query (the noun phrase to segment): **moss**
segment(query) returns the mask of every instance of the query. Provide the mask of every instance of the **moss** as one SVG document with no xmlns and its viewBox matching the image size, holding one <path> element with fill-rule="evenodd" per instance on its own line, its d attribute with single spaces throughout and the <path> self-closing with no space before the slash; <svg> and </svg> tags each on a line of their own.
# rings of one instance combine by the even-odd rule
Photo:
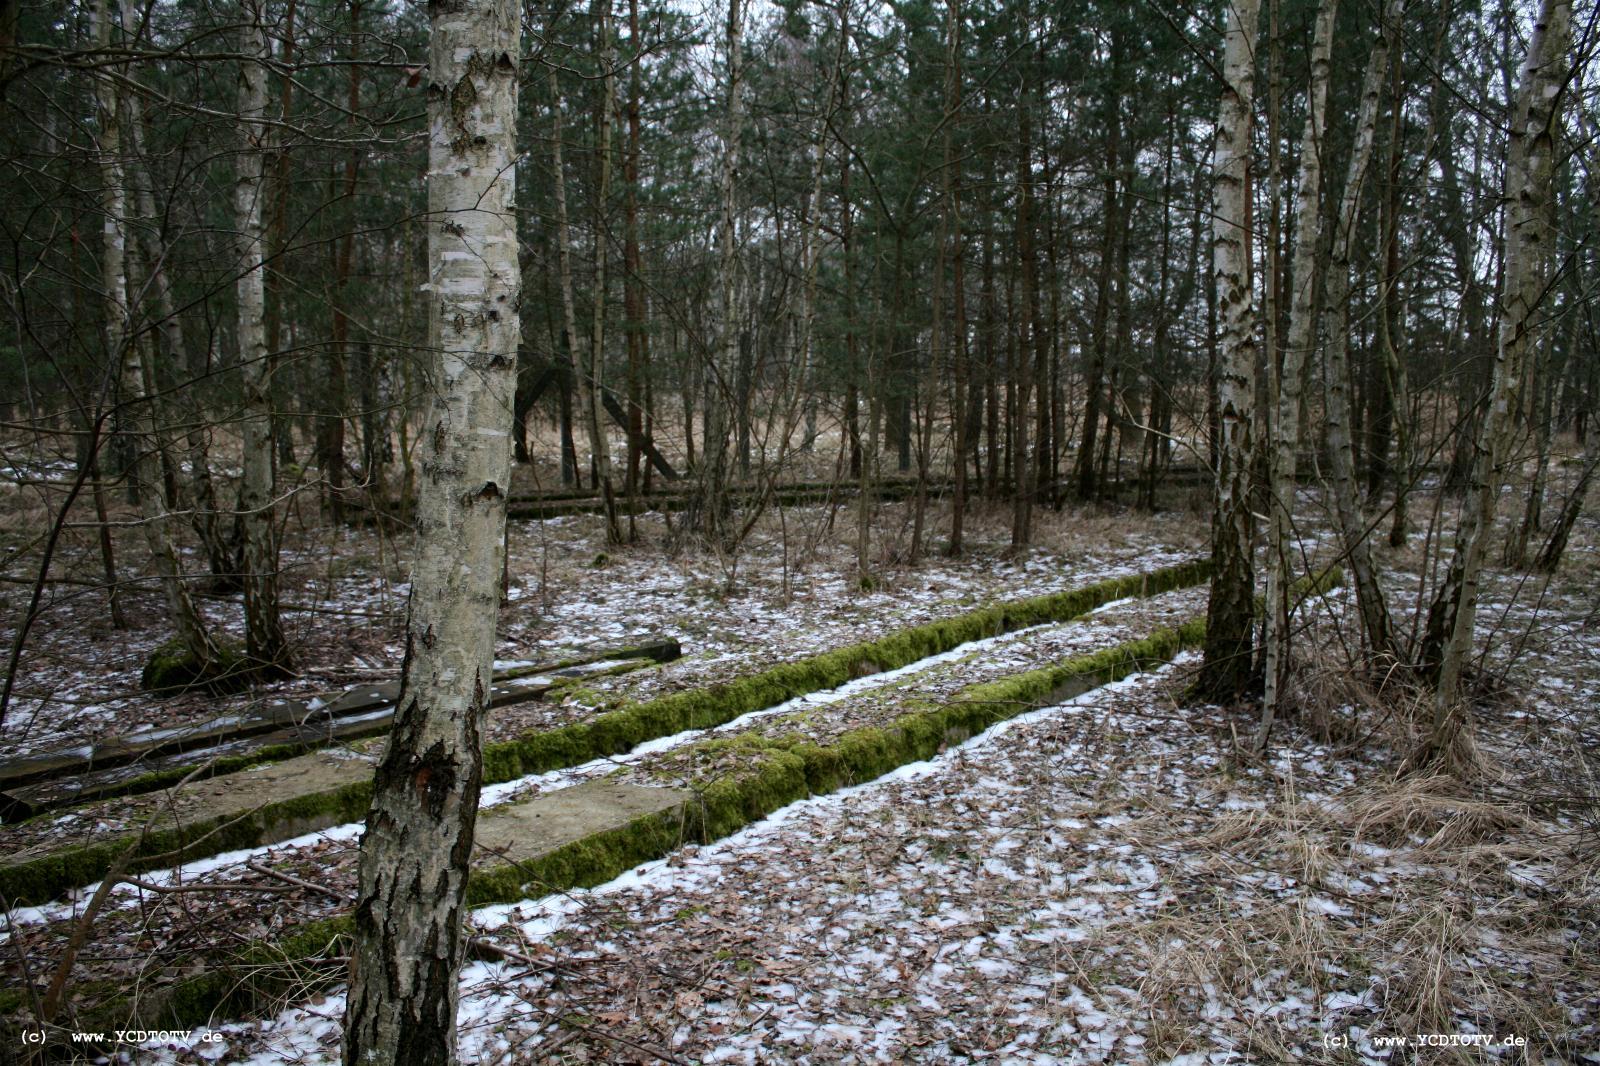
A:
<svg viewBox="0 0 1600 1066">
<path fill-rule="evenodd" d="M 592 835 L 565 845 L 535 860 L 494 868 L 473 870 L 469 878 L 466 897 L 470 905 L 476 906 L 520 900 L 535 892 L 540 895 L 575 887 L 587 887 L 607 881 L 636 866 L 670 852 L 685 841 L 688 827 L 686 810 L 680 809 L 640 817 L 621 827 Z"/>
<path fill-rule="evenodd" d="M 941 747 L 1050 700 L 1076 680 L 1099 684 L 1153 665 L 1204 639 L 1204 623 L 1199 621 L 1044 668 L 966 688 L 943 702 L 918 701 L 886 727 L 858 727 L 825 746 L 791 737 L 768 737 L 755 733 L 705 739 L 696 746 L 710 755 L 735 752 L 757 755 L 738 772 L 702 782 L 693 801 L 677 809 L 640 817 L 623 826 L 587 837 L 528 862 L 472 871 L 466 895 L 471 906 L 517 901 L 530 896 L 603 883 L 640 864 L 667 855 L 687 841 L 719 840 L 795 801 L 881 776 L 899 766 L 934 755 Z M 142 1026 L 192 1026 L 218 1014 L 241 1014 L 263 1005 L 308 996 L 345 978 L 343 938 L 350 936 L 351 918 L 344 916 L 318 921 L 277 942 L 259 942 L 222 959 L 190 960 L 205 970 L 152 997 L 118 999 L 92 1012 L 97 1026 L 110 1029 L 125 1022 L 136 1004 Z"/>
<path fill-rule="evenodd" d="M 250 663 L 238 648 L 218 641 L 216 658 L 208 662 L 199 662 L 182 641 L 174 639 L 159 646 L 149 655 L 141 675 L 141 688 L 157 695 L 174 695 L 200 688 L 210 693 L 220 695 L 239 691 L 249 683 L 253 671 Z"/>
<path fill-rule="evenodd" d="M 244 770 L 257 766 L 288 759 L 305 753 L 315 745 L 308 744 L 282 744 L 268 746 L 245 754 L 216 758 L 206 763 L 202 772 L 196 775 L 196 767 L 191 764 L 148 773 L 127 780 L 98 794 L 96 801 L 143 794 L 168 788 L 193 775 L 198 780 Z M 51 810 L 35 817 L 52 819 L 60 816 L 60 811 Z"/>
<path fill-rule="evenodd" d="M 706 729 L 804 694 L 844 684 L 869 667 L 889 671 L 971 641 L 1032 625 L 1069 620 L 1112 600 L 1139 595 L 1153 595 L 1199 583 L 1210 573 L 1208 561 L 1197 560 L 1150 572 L 1104 581 L 1087 587 L 995 605 L 894 632 L 883 638 L 784 663 L 752 675 L 611 710 L 578 723 L 484 746 L 483 783 L 498 783 L 626 752 L 641 742 L 693 729 Z M 272 828 L 287 823 L 350 821 L 363 817 L 370 799 L 369 783 L 269 804 L 215 836 L 211 822 L 149 834 L 138 846 L 133 872 L 161 864 L 152 859 L 205 838 L 208 853 L 255 846 L 273 837 Z M 101 877 L 128 842 L 122 837 L 42 857 L 27 864 L 0 868 L 0 892 L 17 904 L 40 903 Z M 808 768 L 797 756 L 791 765 L 755 788 L 767 794 L 754 801 L 759 807 L 776 796 L 803 797 Z M 715 805 L 723 799 L 714 795 L 705 815 L 708 824 L 726 825 L 732 813 Z M 986 724 L 970 714 L 954 727 L 972 733 Z M 865 766 L 870 761 L 864 748 L 859 757 Z M 885 747 L 879 761 L 889 758 Z"/>
<path fill-rule="evenodd" d="M 852 784 L 874 779 L 904 764 L 928 758 L 947 745 L 960 742 L 1002 720 L 1169 660 L 1182 648 L 1196 646 L 1204 640 L 1203 619 L 1172 629 L 1161 629 L 1144 638 L 1008 678 L 970 686 L 943 702 L 917 701 L 887 726 L 868 726 L 849 731 L 827 745 L 784 736 L 768 738 L 752 733 L 737 739 L 746 747 L 767 747 L 769 759 L 797 758 L 803 763 L 807 789 L 814 794 L 824 794 Z M 702 743 L 701 749 L 712 755 L 730 745 L 734 738 L 720 738 Z M 732 787 L 723 779 L 705 785 L 705 795 Z"/>
<path fill-rule="evenodd" d="M 133 1024 L 141 1028 L 189 1028 L 219 1016 L 247 1013 L 260 1005 L 311 996 L 335 986 L 347 978 L 346 963 L 354 920 L 345 915 L 314 921 L 277 941 L 256 941 L 231 954 L 209 956 L 203 960 L 203 972 L 162 987 L 110 996 L 79 1018 L 79 1029 L 110 1031 Z"/>
<path fill-rule="evenodd" d="M 265 804 L 245 817 L 218 817 L 148 831 L 138 836 L 127 871 L 135 873 L 225 851 L 254 847 L 264 842 L 283 838 L 276 830 L 286 824 L 304 827 L 338 824 L 363 818 L 371 800 L 371 782 L 361 781 L 328 792 L 308 794 Z M 23 863 L 0 867 L 0 895 L 16 905 L 45 903 L 69 889 L 100 879 L 136 836 L 124 833 L 93 844 L 63 850 Z"/>
</svg>

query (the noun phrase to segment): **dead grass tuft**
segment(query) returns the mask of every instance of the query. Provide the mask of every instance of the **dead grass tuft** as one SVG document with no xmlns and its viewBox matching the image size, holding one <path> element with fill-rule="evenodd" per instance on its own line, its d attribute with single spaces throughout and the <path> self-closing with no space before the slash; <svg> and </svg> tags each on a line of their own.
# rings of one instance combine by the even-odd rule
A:
<svg viewBox="0 0 1600 1066">
<path fill-rule="evenodd" d="M 1356 842 L 1364 839 L 1390 846 L 1413 845 L 1425 852 L 1465 847 L 1514 831 L 1532 831 L 1536 825 L 1521 806 L 1471 797 L 1455 774 L 1436 774 L 1403 778 L 1386 788 L 1365 788 L 1347 799 L 1346 809 Z"/>
</svg>

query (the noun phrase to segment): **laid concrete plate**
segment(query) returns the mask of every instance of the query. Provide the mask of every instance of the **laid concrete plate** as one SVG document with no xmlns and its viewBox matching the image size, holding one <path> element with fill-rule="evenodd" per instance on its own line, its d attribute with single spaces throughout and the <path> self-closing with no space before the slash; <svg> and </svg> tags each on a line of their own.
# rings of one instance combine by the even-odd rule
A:
<svg viewBox="0 0 1600 1066">
<path fill-rule="evenodd" d="M 508 865 L 536 859 L 567 844 L 604 831 L 624 826 L 637 818 L 674 809 L 692 800 L 692 794 L 683 790 L 641 786 L 606 780 L 595 780 L 536 797 L 529 801 L 487 811 L 479 816 L 475 837 L 479 865 Z"/>
</svg>

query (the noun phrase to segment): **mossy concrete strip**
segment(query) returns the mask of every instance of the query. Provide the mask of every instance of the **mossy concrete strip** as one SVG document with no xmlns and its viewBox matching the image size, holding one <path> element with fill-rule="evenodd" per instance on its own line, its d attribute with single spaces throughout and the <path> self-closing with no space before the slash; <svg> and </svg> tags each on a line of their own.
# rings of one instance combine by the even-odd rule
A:
<svg viewBox="0 0 1600 1066">
<path fill-rule="evenodd" d="M 1119 598 L 1154 595 L 1198 584 L 1209 576 L 1209 563 L 1197 560 L 1142 574 L 1135 574 L 1053 594 L 1010 601 L 894 632 L 882 638 L 784 663 L 752 675 L 612 710 L 585 721 L 488 746 L 485 752 L 485 781 L 504 781 L 622 753 L 645 741 L 687 730 L 712 728 L 750 711 L 759 710 L 811 692 L 832 688 L 855 678 L 897 668 L 976 640 L 1039 624 L 1067 621 Z"/>
<path fill-rule="evenodd" d="M 1140 639 L 1009 677 L 970 686 L 942 701 L 915 701 L 888 726 L 853 729 L 827 745 L 754 733 L 701 740 L 696 745 L 711 750 L 743 745 L 756 757 L 735 773 L 691 782 L 691 791 L 629 787 L 615 782 L 591 782 L 483 816 L 478 822 L 483 841 L 511 841 L 501 850 L 480 850 L 467 889 L 470 904 L 480 906 L 603 883 L 646 861 L 659 859 L 687 841 L 706 843 L 723 838 L 793 802 L 877 778 L 902 765 L 927 758 L 1000 722 L 1171 660 L 1180 650 L 1204 643 L 1205 619 L 1196 619 L 1176 628 L 1162 628 Z M 115 997 L 99 1006 L 81 1028 L 108 1030 L 134 1023 L 147 1028 L 185 1028 L 320 992 L 342 981 L 352 923 L 346 914 L 310 923 L 278 941 L 253 943 L 225 959 L 195 960 L 201 976 L 182 979 L 142 998 Z M 1324 592 L 1342 581 L 1342 572 L 1332 567 L 1293 586 L 1296 601 Z M 561 814 L 586 787 L 607 815 L 586 824 L 581 815 Z M 538 844 L 517 844 L 520 835 L 536 840 L 538 817 L 516 809 L 542 806 L 558 829 Z M 0 1002 L 0 1013 L 13 1014 L 26 1002 L 19 994 L 11 1004 Z M 571 835 L 587 824 L 593 831 L 581 838 Z"/>
<path fill-rule="evenodd" d="M 13 905 L 43 902 L 102 876 L 116 856 L 130 851 L 129 873 L 181 863 L 224 851 L 261 846 L 365 817 L 371 794 L 372 756 L 382 742 L 371 738 L 340 749 L 318 750 L 190 781 L 161 790 L 83 805 L 74 809 L 83 824 L 98 825 L 110 818 L 142 829 L 108 834 L 90 844 L 62 846 L 54 839 L 18 846 L 0 858 L 0 895 Z M 558 670 L 554 679 L 542 675 L 512 681 L 494 699 L 495 706 L 529 697 L 526 687 L 538 681 L 547 689 L 591 678 L 600 673 L 637 669 L 639 660 L 585 665 Z"/>
<path fill-rule="evenodd" d="M 224 851 L 254 847 L 365 817 L 371 794 L 371 764 L 363 759 L 337 758 L 331 752 L 316 752 L 239 773 L 190 783 L 182 787 L 142 797 L 117 812 L 144 826 L 141 830 L 109 834 L 89 843 L 65 846 L 47 839 L 0 854 L 0 895 L 11 905 L 45 902 L 72 888 L 100 879 L 120 855 L 129 854 L 128 873 L 172 865 Z M 94 806 L 83 809 L 92 815 Z"/>
<path fill-rule="evenodd" d="M 696 799 L 690 792 L 600 780 L 588 782 L 480 816 L 477 826 L 474 866 L 469 878 L 468 899 L 474 905 L 509 902 L 528 896 L 601 883 L 683 844 Z M 231 1013 L 243 1013 L 288 997 L 310 995 L 342 981 L 351 928 L 350 916 L 342 914 L 308 923 L 281 940 L 252 942 L 228 958 L 208 958 L 174 970 L 198 973 L 133 996 L 108 983 L 78 989 L 102 999 L 79 1028 L 109 1032 L 121 1028 L 189 1028 Z M 0 1014 L 12 1015 L 26 1007 L 25 996 L 0 1001 Z M 9 1020 L 0 1023 L 0 1040 L 5 1039 Z"/>
<path fill-rule="evenodd" d="M 873 779 L 973 736 L 997 722 L 1169 660 L 1179 649 L 1203 642 L 1203 619 L 1174 629 L 1161 629 L 1142 639 L 1011 677 L 971 686 L 942 701 L 914 701 L 889 726 L 857 728 L 824 745 L 755 733 L 704 739 L 695 744 L 713 755 L 737 746 L 750 755 L 737 770 L 691 782 L 689 790 L 645 787 L 610 781 L 590 782 L 485 814 L 477 822 L 480 845 L 467 890 L 473 906 L 502 903 L 605 882 L 644 862 L 664 857 L 686 842 L 708 843 L 727 836 L 793 802 Z M 126 1026 L 131 1016 L 143 1027 L 183 1027 L 329 988 L 344 978 L 340 959 L 348 953 L 349 918 L 342 915 L 315 922 L 282 941 L 254 943 L 227 960 L 206 959 L 203 976 L 184 979 L 143 1000 L 117 999 L 95 1010 L 96 1028 Z M 599 809 L 589 814 L 580 809 L 591 802 Z"/>
<path fill-rule="evenodd" d="M 602 713 L 585 721 L 484 746 L 484 784 L 497 783 L 624 753 L 640 743 L 687 730 L 709 728 L 807 693 L 837 686 L 858 677 L 903 666 L 978 639 L 1039 624 L 1066 621 L 1120 598 L 1158 594 L 1200 583 L 1210 572 L 1206 560 L 1196 560 L 1146 573 L 1129 575 L 1058 593 L 1010 601 L 891 633 L 886 637 L 786 663 L 752 675 Z M 312 819 L 327 825 L 362 818 L 370 795 L 370 780 L 362 779 L 328 791 L 275 799 L 255 790 L 260 807 L 222 826 L 212 818 L 147 834 L 136 844 L 131 873 L 230 849 L 258 846 L 305 832 Z M 92 843 L 69 846 L 22 861 L 0 861 L 0 895 L 14 903 L 41 903 L 102 876 L 112 859 L 130 846 L 129 833 Z M 93 825 L 96 809 L 90 805 L 73 809 Z M 181 848 L 181 860 L 170 854 Z"/>
<path fill-rule="evenodd" d="M 692 793 L 672 788 L 644 786 L 600 778 L 536 797 L 531 800 L 485 811 L 478 819 L 475 837 L 475 896 L 482 901 L 515 899 L 508 887 L 492 892 L 484 882 L 485 877 L 528 874 L 518 889 L 542 882 L 535 873 L 541 862 L 563 847 L 624 828 L 637 820 L 666 813 L 671 814 L 670 822 L 682 824 L 684 807 L 693 799 Z M 567 888 L 581 875 L 577 870 L 555 879 Z"/>
</svg>

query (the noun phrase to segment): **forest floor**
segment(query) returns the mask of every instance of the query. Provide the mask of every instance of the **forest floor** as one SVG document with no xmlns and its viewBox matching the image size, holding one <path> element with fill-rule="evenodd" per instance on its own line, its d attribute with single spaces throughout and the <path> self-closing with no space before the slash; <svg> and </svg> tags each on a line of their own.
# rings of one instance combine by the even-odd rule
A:
<svg viewBox="0 0 1600 1066">
<path fill-rule="evenodd" d="M 1265 760 L 1240 749 L 1253 724 L 1245 710 L 1191 705 L 1192 656 L 1022 716 L 875 781 L 797 803 L 717 843 L 687 847 L 599 887 L 473 912 L 481 956 L 461 977 L 463 1062 L 734 1062 L 959 1061 L 1105 1063 L 1600 1062 L 1600 522 L 1590 513 L 1553 578 L 1494 573 L 1486 588 L 1477 679 L 1479 772 L 1471 779 L 1400 773 L 1416 734 L 1407 708 L 1346 669 L 1351 594 L 1339 589 L 1312 604 L 1294 695 L 1301 712 L 1281 725 Z M 908 560 L 909 507 L 884 505 L 874 526 L 873 588 L 856 584 L 851 508 L 800 507 L 768 516 L 738 558 L 671 552 L 661 516 L 642 518 L 640 545 L 610 550 L 593 515 L 512 524 L 509 606 L 502 612 L 500 659 L 537 660 L 542 650 L 654 632 L 682 639 L 685 659 L 590 685 L 580 699 L 507 708 L 496 729 L 506 734 L 583 718 L 592 699 L 631 700 L 730 677 L 1001 599 L 1053 591 L 1173 563 L 1201 550 L 1206 521 L 1190 510 L 1145 515 L 1113 509 L 1040 515 L 1037 547 L 1017 556 L 1005 550 L 1005 514 L 978 512 L 964 558 Z M 280 932 L 343 907 L 352 895 L 357 824 L 149 874 L 117 889 L 73 975 L 138 982 L 145 967 L 197 937 Z M 0 756 L 190 720 L 215 708 L 195 696 L 157 702 L 135 692 L 142 656 L 165 636 L 153 589 L 131 592 L 132 631 L 110 632 L 102 594 L 83 586 L 56 586 L 48 626 L 34 631 Z M 1083 619 L 1007 634 L 727 723 L 724 734 L 824 738 L 887 719 L 906 698 L 948 699 L 961 687 L 1113 644 L 1204 612 L 1203 588 L 1109 604 Z M 299 675 L 251 697 L 318 692 L 397 671 L 404 596 L 400 545 L 370 529 L 333 534 L 308 522 L 285 537 Z M 129 1062 L 337 1062 L 341 994 L 282 1003 L 278 1014 L 122 1050 Z M 512 803 L 602 774 L 667 785 L 705 771 L 686 735 L 613 762 L 532 776 L 488 790 L 486 803 Z M 88 890 L 67 901 L 8 912 L 2 952 L 47 974 L 80 915 Z M 1385 560 L 1401 602 L 1437 559 L 1413 547 Z M 98 561 L 83 544 L 59 572 L 92 582 Z M 213 621 L 237 631 L 237 604 L 208 601 Z M 1428 1033 L 1455 1047 L 1383 1046 Z M 6 620 L 16 617 L 25 588 L 4 588 Z"/>
<path fill-rule="evenodd" d="M 1047 592 L 1178 562 L 1203 550 L 1204 526 L 1184 511 L 1151 516 L 1114 511 L 1043 522 L 1035 551 L 1014 558 L 1006 550 L 1005 516 L 997 511 L 974 522 L 971 550 L 957 560 L 933 553 L 909 566 L 910 507 L 886 504 L 873 529 L 873 588 L 862 590 L 855 574 L 854 507 L 848 500 L 835 507 L 775 509 L 758 525 L 737 556 L 695 551 L 672 554 L 673 532 L 659 512 L 639 517 L 634 545 L 606 547 L 602 519 L 588 514 L 509 523 L 508 605 L 500 613 L 497 660 L 535 662 L 555 649 L 606 644 L 647 633 L 681 639 L 686 659 L 671 668 L 596 682 L 594 688 L 633 698 L 708 683 L 996 601 Z M 217 699 L 198 693 L 154 701 L 139 690 L 139 675 L 150 652 L 171 637 L 161 592 L 150 582 L 127 583 L 120 594 L 129 626 L 112 629 L 93 544 L 84 535 L 51 571 L 68 582 L 51 586 L 18 671 L 17 689 L 0 734 L 0 757 L 78 745 L 90 739 L 172 727 L 215 714 Z M 348 684 L 397 677 L 403 654 L 407 540 L 372 527 L 328 529 L 293 511 L 283 537 L 281 597 L 286 607 L 286 635 L 297 658 L 293 676 L 226 700 L 232 708 L 289 696 L 322 695 Z M 222 638 L 243 645 L 243 606 L 235 596 L 201 599 L 201 608 Z M 502 734 L 553 723 L 548 704 L 525 704 L 496 717 L 493 728 Z M 0 586 L 0 634 L 8 644 L 30 589 L 21 581 Z M 0 512 L 0 532 L 40 528 L 41 515 L 18 508 Z M 205 560 L 192 544 L 182 548 L 188 570 L 205 572 Z M 123 550 L 136 568 L 142 546 L 129 536 Z"/>
</svg>

